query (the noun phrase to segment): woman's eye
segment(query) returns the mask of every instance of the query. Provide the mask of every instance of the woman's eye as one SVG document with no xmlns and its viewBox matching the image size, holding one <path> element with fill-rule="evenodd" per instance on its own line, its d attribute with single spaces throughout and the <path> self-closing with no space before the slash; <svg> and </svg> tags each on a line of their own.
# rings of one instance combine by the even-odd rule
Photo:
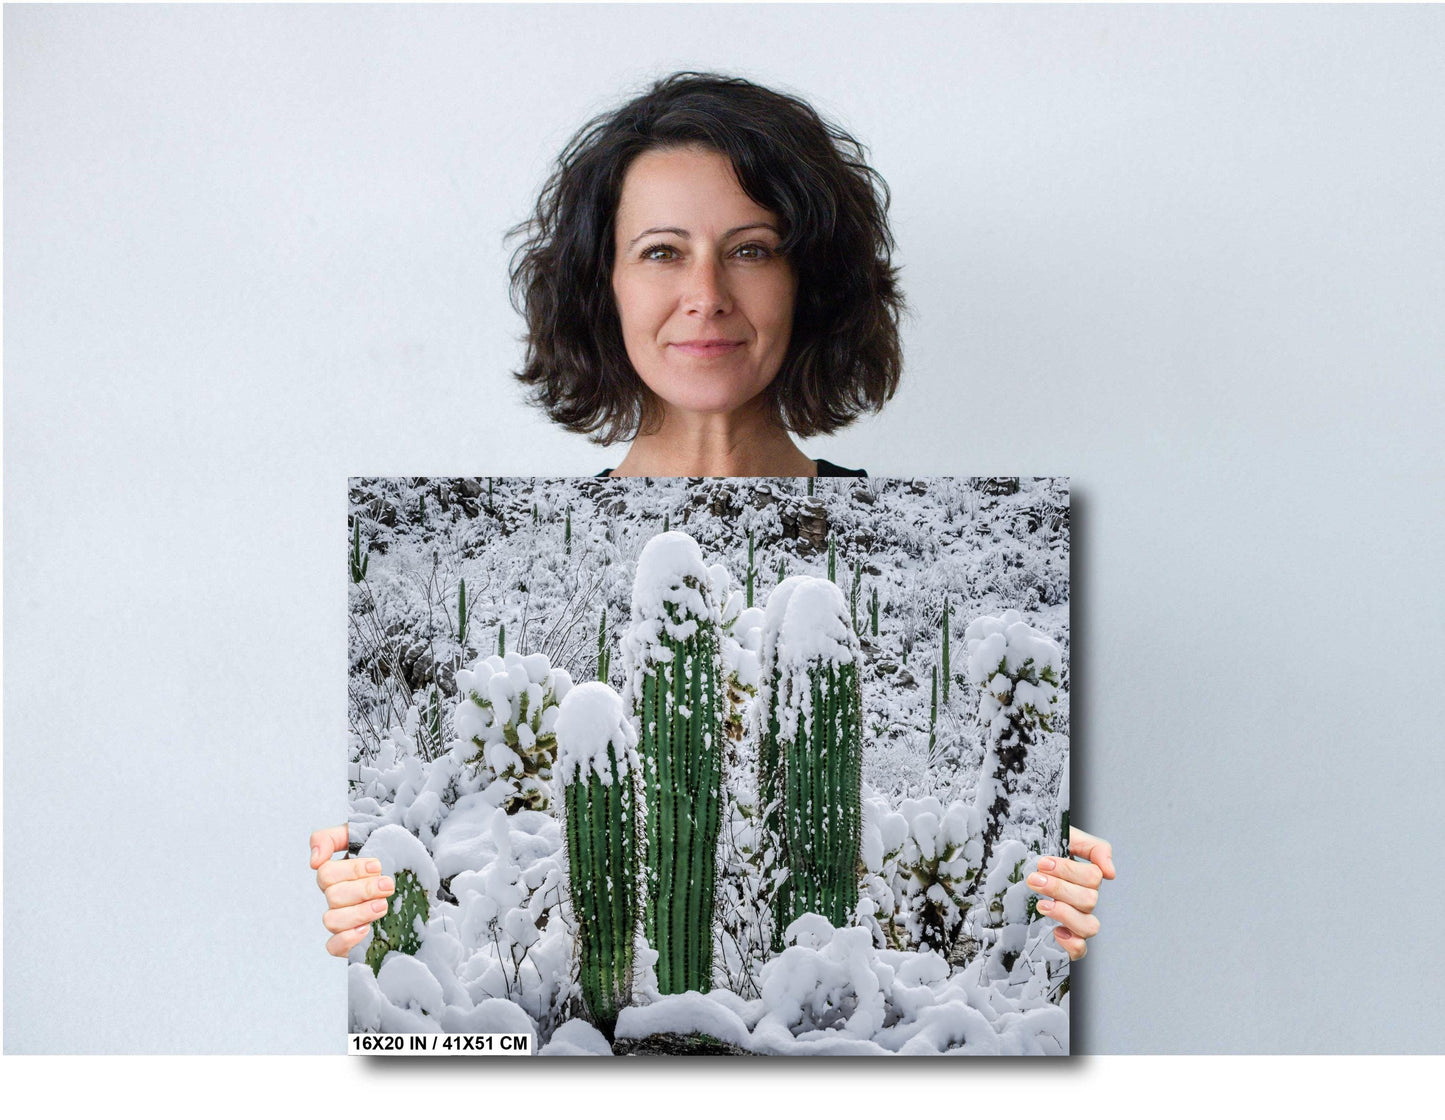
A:
<svg viewBox="0 0 1445 1120">
<path fill-rule="evenodd" d="M 669 261 L 676 257 L 676 251 L 669 245 L 655 245 L 647 248 L 641 253 L 643 260 Z"/>
<path fill-rule="evenodd" d="M 749 243 L 735 249 L 735 254 L 743 259 L 754 260 L 765 260 L 772 256 L 773 252 L 765 245 L 758 243 Z"/>
</svg>

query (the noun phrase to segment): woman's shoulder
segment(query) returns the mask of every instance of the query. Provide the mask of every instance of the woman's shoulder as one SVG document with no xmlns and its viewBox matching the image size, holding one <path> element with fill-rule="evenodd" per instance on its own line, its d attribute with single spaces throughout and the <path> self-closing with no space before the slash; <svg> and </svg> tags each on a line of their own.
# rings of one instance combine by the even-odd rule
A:
<svg viewBox="0 0 1445 1120">
<path fill-rule="evenodd" d="M 815 459 L 818 477 L 868 477 L 865 469 L 851 469 L 839 466 L 825 459 Z M 594 477 L 603 478 L 611 476 L 611 469 L 606 469 L 597 473 Z"/>
<path fill-rule="evenodd" d="M 839 466 L 824 459 L 815 459 L 818 477 L 868 477 L 865 469 L 852 469 Z"/>
</svg>

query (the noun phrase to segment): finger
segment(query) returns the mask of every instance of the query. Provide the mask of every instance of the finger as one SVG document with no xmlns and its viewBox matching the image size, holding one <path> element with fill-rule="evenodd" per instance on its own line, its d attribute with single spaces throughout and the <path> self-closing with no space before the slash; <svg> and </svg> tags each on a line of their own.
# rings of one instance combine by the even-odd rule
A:
<svg viewBox="0 0 1445 1120">
<path fill-rule="evenodd" d="M 1071 826 L 1069 849 L 1071 855 L 1079 856 L 1097 865 L 1105 878 L 1111 879 L 1115 878 L 1115 870 L 1112 858 L 1112 848 L 1109 842 Z"/>
<path fill-rule="evenodd" d="M 318 830 L 312 833 L 310 838 L 311 854 L 310 866 L 314 869 L 318 868 L 338 851 L 345 851 L 349 843 L 348 826 L 338 825 L 330 828 Z"/>
<path fill-rule="evenodd" d="M 376 899 L 353 906 L 329 909 L 323 916 L 323 925 L 333 933 L 340 933 L 369 924 L 386 913 L 387 905 L 386 900 Z"/>
<path fill-rule="evenodd" d="M 1038 872 L 1050 874 L 1087 888 L 1097 890 L 1103 878 L 1102 871 L 1095 864 L 1078 860 L 1045 856 L 1039 859 L 1036 864 Z"/>
<path fill-rule="evenodd" d="M 1098 891 L 1076 884 L 1056 875 L 1046 875 L 1035 871 L 1028 876 L 1027 885 L 1041 895 L 1069 904 L 1076 910 L 1085 914 L 1091 914 L 1098 900 Z"/>
<path fill-rule="evenodd" d="M 1036 909 L 1041 913 L 1053 918 L 1070 929 L 1075 935 L 1086 939 L 1097 934 L 1100 927 L 1098 919 L 1089 914 L 1084 914 L 1066 902 L 1044 897 L 1036 905 Z"/>
<path fill-rule="evenodd" d="M 394 880 L 388 876 L 375 875 L 357 879 L 346 880 L 333 884 L 325 889 L 325 897 L 330 908 L 339 908 L 356 905 L 371 900 L 391 895 L 395 889 Z"/>
<path fill-rule="evenodd" d="M 341 957 L 346 957 L 352 949 L 363 940 L 370 929 L 370 925 L 361 925 L 334 935 L 326 943 L 327 952 L 334 956 Z"/>
<path fill-rule="evenodd" d="M 339 882 L 381 874 L 382 868 L 380 861 L 372 858 L 364 859 L 349 859 L 329 860 L 321 865 L 316 876 L 318 886 L 324 891 Z"/>
<path fill-rule="evenodd" d="M 1067 952 L 1071 961 L 1076 961 L 1084 956 L 1088 950 L 1086 942 L 1064 926 L 1056 926 L 1053 931 L 1055 938 Z"/>
</svg>

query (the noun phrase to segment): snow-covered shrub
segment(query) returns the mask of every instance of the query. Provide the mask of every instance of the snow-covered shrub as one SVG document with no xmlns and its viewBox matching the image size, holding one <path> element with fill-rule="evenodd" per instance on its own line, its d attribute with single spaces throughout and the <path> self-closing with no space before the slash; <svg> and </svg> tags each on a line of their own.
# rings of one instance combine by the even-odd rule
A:
<svg viewBox="0 0 1445 1120">
<path fill-rule="evenodd" d="M 550 804 L 552 768 L 556 757 L 555 724 L 559 705 L 573 684 L 565 668 L 553 668 L 545 655 L 538 653 L 524 657 L 514 652 L 480 658 L 470 669 L 459 669 L 455 676 L 460 699 L 453 716 L 456 735 L 476 749 L 467 761 L 480 774 L 494 801 L 512 814 L 523 809 L 543 810 Z"/>
<path fill-rule="evenodd" d="M 378 975 L 388 954 L 394 952 L 410 955 L 418 952 L 430 913 L 430 901 L 439 884 L 435 865 L 426 849 L 417 838 L 400 825 L 386 825 L 372 832 L 360 851 L 359 858 L 376 858 L 381 862 L 382 873 L 394 879 L 395 891 L 388 901 L 388 911 L 373 923 L 365 953 L 365 961 Z"/>
<path fill-rule="evenodd" d="M 565 924 L 565 860 L 559 823 L 549 814 L 524 810 L 513 815 L 488 803 L 484 792 L 461 799 L 437 838 L 436 850 L 439 871 L 454 872 L 449 884 L 458 904 L 440 907 L 452 915 L 454 972 L 466 995 L 455 1002 L 463 1010 L 490 1000 L 507 999 L 520 1006 L 546 1035 L 561 1020 L 571 988 L 572 938 Z M 441 936 L 429 934 L 429 940 L 449 941 Z"/>
<path fill-rule="evenodd" d="M 993 850 L 1020 794 L 1039 795 L 1029 779 L 1027 760 L 1040 731 L 1051 731 L 1050 721 L 1058 701 L 1062 658 L 1058 643 L 1023 621 L 1017 611 L 1009 609 L 1000 616 L 983 616 L 970 623 L 965 632 L 968 678 L 980 691 L 978 718 L 986 730 L 988 744 L 975 793 L 982 847 L 980 866 L 991 867 Z"/>
<path fill-rule="evenodd" d="M 783 762 L 783 859 L 789 873 L 779 893 L 779 924 L 785 927 L 804 912 L 820 913 L 837 927 L 848 924 L 857 908 L 861 833 L 862 710 L 858 676 L 859 650 L 842 591 L 830 580 L 808 579 L 791 593 L 777 647 L 778 741 Z"/>
<path fill-rule="evenodd" d="M 625 716 L 622 700 L 608 685 L 599 681 L 577 685 L 563 700 L 556 724 L 559 774 L 564 790 L 568 863 L 572 906 L 578 929 L 579 975 L 584 1002 L 595 1024 L 610 1036 L 620 1010 L 631 1002 L 634 937 L 638 915 L 636 892 L 635 810 L 632 772 L 637 768 L 636 733 Z"/>
<path fill-rule="evenodd" d="M 721 806 L 726 685 L 719 641 L 720 611 L 711 589 L 711 578 L 695 539 L 682 532 L 665 532 L 652 537 L 639 554 L 634 581 L 630 625 L 621 642 L 626 676 L 624 703 L 638 715 L 644 799 L 644 928 L 647 941 L 658 953 L 657 978 L 661 992 L 706 991 L 712 984 L 713 924 Z"/>
</svg>

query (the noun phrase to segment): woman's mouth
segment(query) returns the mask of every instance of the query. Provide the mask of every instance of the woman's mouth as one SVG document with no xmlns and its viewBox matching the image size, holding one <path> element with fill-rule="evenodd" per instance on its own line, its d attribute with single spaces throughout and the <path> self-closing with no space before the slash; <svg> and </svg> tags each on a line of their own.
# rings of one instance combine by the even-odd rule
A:
<svg viewBox="0 0 1445 1120">
<path fill-rule="evenodd" d="M 700 357 L 709 357 L 722 355 L 730 353 L 740 348 L 744 345 L 741 341 L 717 340 L 695 340 L 693 341 L 675 342 L 670 344 L 673 348 L 686 355 Z"/>
</svg>

